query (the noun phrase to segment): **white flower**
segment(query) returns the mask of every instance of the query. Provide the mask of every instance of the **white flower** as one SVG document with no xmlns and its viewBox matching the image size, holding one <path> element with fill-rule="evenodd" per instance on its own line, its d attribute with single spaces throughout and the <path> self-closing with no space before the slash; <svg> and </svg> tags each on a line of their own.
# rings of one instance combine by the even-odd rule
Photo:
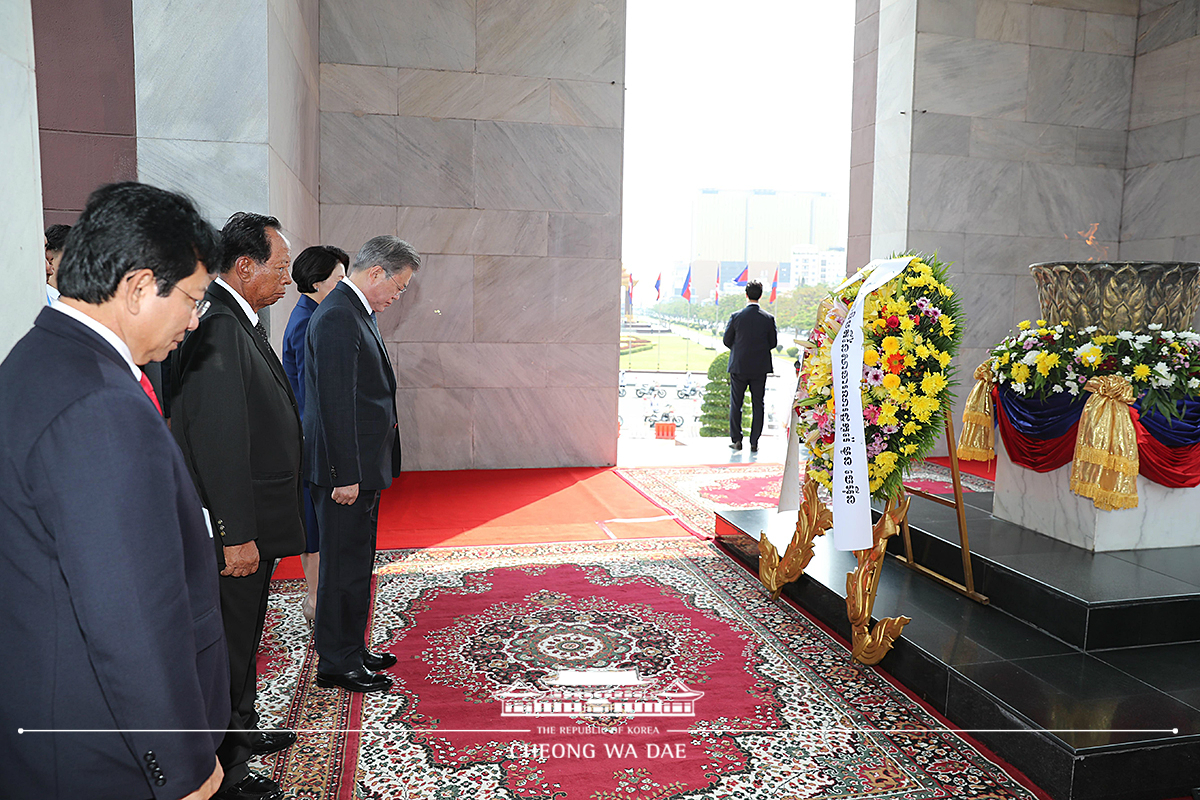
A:
<svg viewBox="0 0 1200 800">
<path fill-rule="evenodd" d="M 1082 332 L 1088 334 L 1093 333 L 1099 330 L 1098 326 L 1092 325 L 1093 326 L 1088 326 L 1082 329 Z"/>
<path fill-rule="evenodd" d="M 1024 395 L 1026 392 L 1026 385 L 1023 383 L 1012 383 L 1012 390 L 1019 394 Z"/>
<path fill-rule="evenodd" d="M 1162 329 L 1162 324 L 1154 323 L 1147 326 L 1149 330 L 1157 331 Z"/>
<path fill-rule="evenodd" d="M 1190 378 L 1187 385 L 1189 389 L 1196 389 L 1200 388 L 1200 378 L 1192 377 L 1194 378 Z"/>
<path fill-rule="evenodd" d="M 1033 365 L 1037 360 L 1040 351 L 1033 349 L 1026 353 L 1020 362 L 1029 365 Z"/>
<path fill-rule="evenodd" d="M 1169 369 L 1165 362 L 1159 362 L 1152 368 L 1157 372 L 1164 376 L 1170 376 L 1171 374 Z"/>
<path fill-rule="evenodd" d="M 1131 357 L 1127 356 L 1122 358 L 1122 362 L 1121 360 L 1122 365 L 1127 365 L 1131 364 L 1132 360 Z"/>
<path fill-rule="evenodd" d="M 1126 330 L 1122 330 L 1116 334 L 1117 338 L 1122 340 L 1129 341 L 1133 339 L 1133 335 L 1132 331 Z"/>
<path fill-rule="evenodd" d="M 1159 334 L 1164 340 L 1171 341 L 1176 338 L 1176 333 L 1172 331 L 1163 331 Z"/>
<path fill-rule="evenodd" d="M 1072 384 L 1068 386 L 1068 392 L 1073 396 L 1077 396 L 1079 392 L 1077 385 Z"/>
<path fill-rule="evenodd" d="M 1143 349 L 1144 345 L 1152 341 L 1152 337 L 1148 335 L 1138 335 L 1134 337 L 1133 346 L 1137 349 Z"/>
<path fill-rule="evenodd" d="M 1062 386 L 1057 384 L 1052 386 L 1052 393 L 1062 393 L 1064 390 Z"/>
</svg>

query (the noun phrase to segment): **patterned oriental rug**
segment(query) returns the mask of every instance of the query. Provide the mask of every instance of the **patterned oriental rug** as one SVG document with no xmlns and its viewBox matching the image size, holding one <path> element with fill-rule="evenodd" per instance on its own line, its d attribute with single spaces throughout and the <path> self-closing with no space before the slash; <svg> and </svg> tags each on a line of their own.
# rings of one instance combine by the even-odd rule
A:
<svg viewBox="0 0 1200 800">
<path fill-rule="evenodd" d="M 758 581 L 708 543 L 689 538 L 379 552 L 371 638 L 399 657 L 392 692 L 365 696 L 314 687 L 315 660 L 300 612 L 301 582 L 276 582 L 263 645 L 260 698 L 264 724 L 298 728 L 298 744 L 257 764 L 280 781 L 289 797 L 328 800 L 415 798 L 504 798 L 508 800 L 666 800 L 670 798 L 1028 798 L 1037 796 L 890 684 L 878 671 L 851 663 L 845 648 L 788 604 L 770 601 Z"/>
<path fill-rule="evenodd" d="M 775 508 L 778 504 L 783 469 L 782 465 L 770 463 L 667 467 L 617 468 L 616 474 L 661 507 L 677 515 L 683 525 L 701 538 L 714 539 L 714 512 L 723 509 Z M 923 462 L 912 466 L 905 485 L 933 493 L 953 493 L 950 468 L 931 462 Z M 991 492 L 994 484 L 988 479 L 960 472 L 964 492 Z"/>
</svg>

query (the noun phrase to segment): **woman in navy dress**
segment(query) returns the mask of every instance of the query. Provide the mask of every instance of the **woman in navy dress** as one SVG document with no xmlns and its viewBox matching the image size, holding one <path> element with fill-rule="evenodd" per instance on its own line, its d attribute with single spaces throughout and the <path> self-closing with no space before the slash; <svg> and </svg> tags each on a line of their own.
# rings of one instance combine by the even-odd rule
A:
<svg viewBox="0 0 1200 800">
<path fill-rule="evenodd" d="M 305 249 L 292 263 L 292 277 L 301 295 L 290 317 L 284 333 L 282 363 L 290 382 L 302 417 L 305 403 L 305 379 L 304 374 L 305 338 L 311 316 L 319 304 L 341 279 L 349 265 L 349 255 L 344 251 L 334 246 L 315 246 Z M 303 604 L 303 614 L 310 625 L 314 622 L 319 570 L 319 533 L 316 516 L 307 481 L 305 480 L 303 490 L 307 536 L 306 552 L 300 556 L 306 579 L 307 596 Z"/>
</svg>

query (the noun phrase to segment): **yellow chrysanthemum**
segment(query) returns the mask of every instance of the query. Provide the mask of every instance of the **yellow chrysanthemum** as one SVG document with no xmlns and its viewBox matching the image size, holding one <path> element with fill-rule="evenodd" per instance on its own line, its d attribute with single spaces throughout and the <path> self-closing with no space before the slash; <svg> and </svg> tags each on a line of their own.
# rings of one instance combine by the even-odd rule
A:
<svg viewBox="0 0 1200 800">
<path fill-rule="evenodd" d="M 1145 364 L 1138 364 L 1134 366 L 1133 373 L 1134 380 L 1146 380 L 1151 375 L 1151 368 Z"/>
<path fill-rule="evenodd" d="M 1038 373 L 1045 377 L 1049 375 L 1050 371 L 1060 363 L 1060 357 L 1058 353 L 1043 352 L 1039 353 L 1036 363 Z"/>
<path fill-rule="evenodd" d="M 951 363 L 952 357 L 948 353 L 942 352 L 935 354 L 941 368 L 945 368 Z"/>
<path fill-rule="evenodd" d="M 944 374 L 939 372 L 927 373 L 922 380 L 921 385 L 922 391 L 927 395 L 933 396 L 939 394 L 948 384 Z"/>
<path fill-rule="evenodd" d="M 955 328 L 955 323 L 948 315 L 940 315 L 938 319 L 943 335 L 949 337 L 952 335 Z"/>
<path fill-rule="evenodd" d="M 879 425 L 894 425 L 898 424 L 897 413 L 899 408 L 891 402 L 885 402 L 880 405 L 880 412 L 877 421 Z"/>
<path fill-rule="evenodd" d="M 916 323 L 914 323 L 911 317 L 905 316 L 900 321 L 901 331 L 911 331 L 915 327 Z"/>
<path fill-rule="evenodd" d="M 1028 320 L 1024 320 L 1019 323 L 1018 327 L 1022 330 L 1028 330 L 1031 326 L 1031 322 Z"/>
<path fill-rule="evenodd" d="M 1011 374 L 1013 382 L 1020 383 L 1025 383 L 1028 379 L 1030 375 L 1030 367 L 1023 363 L 1018 362 L 1012 366 Z"/>
<path fill-rule="evenodd" d="M 889 372 L 883 378 L 882 385 L 889 390 L 894 390 L 900 387 L 901 381 L 900 376 Z"/>
<path fill-rule="evenodd" d="M 940 404 L 937 398 L 924 395 L 917 395 L 912 398 L 911 405 L 913 414 L 920 422 L 928 422 L 933 414 L 938 410 Z"/>
<path fill-rule="evenodd" d="M 872 348 L 866 348 L 864 351 L 863 359 L 865 366 L 876 366 L 879 362 L 879 355 L 878 351 Z"/>
<path fill-rule="evenodd" d="M 900 449 L 902 453 L 907 456 L 912 454 L 917 448 L 916 444 L 909 443 L 902 445 Z"/>
<path fill-rule="evenodd" d="M 913 421 L 908 421 L 910 422 L 906 422 L 902 430 L 903 435 L 910 436 L 917 431 L 919 426 Z"/>
<path fill-rule="evenodd" d="M 899 351 L 901 341 L 894 336 L 887 336 L 882 340 L 881 345 L 884 354 L 890 355 Z"/>
<path fill-rule="evenodd" d="M 885 451 L 875 456 L 875 462 L 877 466 L 877 474 L 885 478 L 894 471 L 899 457 L 895 452 L 889 451 Z"/>
</svg>

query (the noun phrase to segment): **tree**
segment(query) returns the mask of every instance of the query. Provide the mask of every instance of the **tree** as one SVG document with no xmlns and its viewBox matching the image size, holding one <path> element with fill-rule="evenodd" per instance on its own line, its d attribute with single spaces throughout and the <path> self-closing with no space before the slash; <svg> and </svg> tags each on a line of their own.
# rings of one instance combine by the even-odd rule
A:
<svg viewBox="0 0 1200 800">
<path fill-rule="evenodd" d="M 707 372 L 708 382 L 703 395 L 700 420 L 701 424 L 700 437 L 720 437 L 729 435 L 729 422 L 731 402 L 731 385 L 727 371 L 730 354 L 724 351 L 715 357 Z M 747 415 L 743 414 L 743 437 L 747 436 L 749 432 L 746 419 Z"/>
</svg>

